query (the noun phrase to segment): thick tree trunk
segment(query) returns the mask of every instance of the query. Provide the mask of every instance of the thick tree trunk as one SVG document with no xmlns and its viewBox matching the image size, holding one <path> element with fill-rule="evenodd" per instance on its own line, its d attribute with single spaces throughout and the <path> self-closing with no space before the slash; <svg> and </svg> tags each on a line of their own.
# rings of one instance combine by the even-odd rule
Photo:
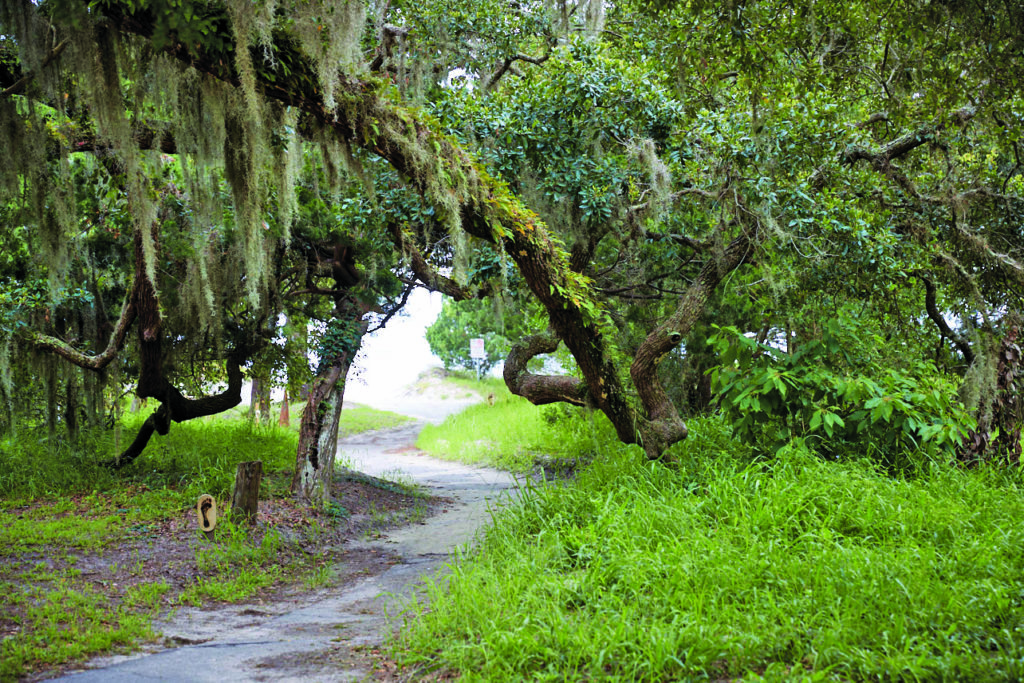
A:
<svg viewBox="0 0 1024 683">
<path fill-rule="evenodd" d="M 711 259 L 702 269 L 682 298 L 673 314 L 647 336 L 634 355 L 630 373 L 634 385 L 647 412 L 646 419 L 639 426 L 643 446 L 649 458 L 659 458 L 669 446 L 682 440 L 688 435 L 686 426 L 657 375 L 657 367 L 665 356 L 680 344 L 703 314 L 709 297 L 724 277 L 742 264 L 751 248 L 751 237 L 743 233 L 731 242 L 721 257 Z"/>
<path fill-rule="evenodd" d="M 164 374 L 162 346 L 162 324 L 156 291 L 146 276 L 142 248 L 142 234 L 138 233 L 135 240 L 135 280 L 130 307 L 137 317 L 140 370 L 136 393 L 138 399 L 154 398 L 162 404 L 143 424 L 132 443 L 116 459 L 104 464 L 116 468 L 130 464 L 142 453 L 154 432 L 164 436 L 168 433 L 172 422 L 181 422 L 226 411 L 241 403 L 242 374 L 240 365 L 247 355 L 246 350 L 237 349 L 228 356 L 226 366 L 228 386 L 221 394 L 197 399 L 188 399 L 167 380 Z"/>
<path fill-rule="evenodd" d="M 339 305 L 338 316 L 350 332 L 349 343 L 332 358 L 321 360 L 321 369 L 312 386 L 301 418 L 299 442 L 291 489 L 294 496 L 314 507 L 324 507 L 330 500 L 330 488 L 337 448 L 338 428 L 343 406 L 344 393 L 347 375 L 368 326 L 362 319 L 364 309 L 351 300 Z"/>
</svg>

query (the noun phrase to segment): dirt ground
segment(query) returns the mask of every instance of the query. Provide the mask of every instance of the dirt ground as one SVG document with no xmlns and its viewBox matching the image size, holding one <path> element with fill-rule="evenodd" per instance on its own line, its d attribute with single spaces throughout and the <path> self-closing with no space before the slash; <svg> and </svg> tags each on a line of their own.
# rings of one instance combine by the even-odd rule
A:
<svg viewBox="0 0 1024 683">
<path fill-rule="evenodd" d="M 423 580 L 444 573 L 455 549 L 473 543 L 496 509 L 517 495 L 517 480 L 505 472 L 433 459 L 414 447 L 423 420 L 437 422 L 482 398 L 446 384 L 442 373 L 434 373 L 380 407 L 417 417 L 421 421 L 379 431 L 353 435 L 339 442 L 339 460 L 353 465 L 335 477 L 332 494 L 336 503 L 327 512 L 311 515 L 305 507 L 285 498 L 260 501 L 259 519 L 252 536 L 257 541 L 272 529 L 282 540 L 277 562 L 285 566 L 284 580 L 236 603 L 208 601 L 199 607 L 182 605 L 177 596 L 204 577 L 196 560 L 197 552 L 212 544 L 196 530 L 195 509 L 183 509 L 172 518 L 127 529 L 122 541 L 98 551 L 48 555 L 46 548 L 0 561 L 0 576 L 44 563 L 56 570 L 73 564 L 93 590 L 118 605 L 133 585 L 164 580 L 170 585 L 153 628 L 160 637 L 132 651 L 117 652 L 61 667 L 34 671 L 26 682 L 54 677 L 79 683 L 154 680 L 179 681 L 286 681 L 444 680 L 447 673 L 399 671 L 383 649 L 388 635 L 396 628 L 406 600 L 421 590 Z M 0 614 L 0 638 L 17 632 L 22 614 Z M 82 499 L 67 515 L 86 515 L 92 503 Z M 285 481 L 270 490 L 286 490 Z M 29 508 L 15 512 L 32 515 Z"/>
<path fill-rule="evenodd" d="M 351 543 L 379 538 L 384 532 L 420 520 L 443 508 L 449 500 L 420 493 L 413 495 L 394 483 L 357 472 L 338 473 L 332 485 L 333 499 L 343 507 L 334 507 L 330 513 L 313 514 L 303 505 L 291 499 L 261 500 L 257 524 L 250 537 L 257 544 L 268 530 L 273 529 L 283 538 L 277 561 L 296 573 L 249 598 L 247 602 L 282 603 L 299 594 L 310 593 L 310 577 L 320 569 L 322 578 L 335 586 L 345 585 L 364 576 L 378 574 L 400 561 L 394 554 L 377 548 L 364 552 L 347 552 Z M 78 571 L 79 585 L 103 594 L 111 608 L 120 604 L 131 586 L 165 580 L 171 589 L 166 594 L 164 616 L 176 609 L 174 601 L 188 587 L 208 574 L 197 567 L 196 552 L 223 538 L 223 526 L 214 532 L 213 542 L 198 532 L 195 509 L 189 508 L 168 519 L 127 528 L 122 540 L 99 550 L 55 552 L 43 545 L 32 551 L 0 558 L 0 576 L 43 575 L 73 568 Z M 0 640 L 18 634 L 25 620 L 25 611 L 16 606 L 0 613 Z M 77 662 L 65 666 L 35 670 L 22 681 L 43 680 L 80 667 Z M 75 508 L 62 514 L 89 517 L 88 502 L 77 499 Z M 188 643 L 188 639 L 167 638 L 150 645 L 172 647 Z M 32 514 L 38 505 L 8 510 L 14 518 Z M 219 603 L 207 601 L 205 609 L 216 609 Z"/>
</svg>

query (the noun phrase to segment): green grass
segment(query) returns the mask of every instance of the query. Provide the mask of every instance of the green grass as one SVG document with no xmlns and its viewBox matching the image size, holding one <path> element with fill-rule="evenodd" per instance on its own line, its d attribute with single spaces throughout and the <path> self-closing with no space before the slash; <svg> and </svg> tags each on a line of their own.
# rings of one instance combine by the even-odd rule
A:
<svg viewBox="0 0 1024 683">
<path fill-rule="evenodd" d="M 52 442 L 26 431 L 15 438 L 0 439 L 0 623 L 16 624 L 15 631 L 0 642 L 0 680 L 14 679 L 28 672 L 112 650 L 129 649 L 152 637 L 152 619 L 170 602 L 200 606 L 211 601 L 240 601 L 288 576 L 306 572 L 282 547 L 281 538 L 272 529 L 255 538 L 223 519 L 217 529 L 217 544 L 200 543 L 195 554 L 196 581 L 174 596 L 166 581 L 136 583 L 112 600 L 103 581 L 88 578 L 75 566 L 83 553 L 94 553 L 127 539 L 145 537 L 152 524 L 181 515 L 204 492 L 221 501 L 228 500 L 238 461 L 263 460 L 262 499 L 286 495 L 294 462 L 302 404 L 297 404 L 289 428 L 252 423 L 237 409 L 226 414 L 174 425 L 167 436 L 155 435 L 136 463 L 116 472 L 100 465 L 126 447 L 151 409 L 125 415 L 120 430 L 85 431 L 75 445 L 61 439 Z M 345 434 L 401 424 L 407 417 L 350 404 L 343 412 L 342 429 Z M 111 566 L 109 581 L 118 582 L 125 573 L 138 582 L 139 569 Z"/>
<path fill-rule="evenodd" d="M 459 561 L 448 579 L 432 587 L 393 647 L 405 665 L 459 672 L 469 680 L 655 680 L 757 678 L 772 680 L 1015 680 L 1024 674 L 1024 498 L 1019 471 L 987 469 L 966 471 L 936 464 L 911 477 L 891 478 L 867 461 L 836 464 L 819 459 L 797 444 L 775 460 L 756 460 L 729 439 L 726 427 L 712 419 L 691 423 L 691 440 L 675 450 L 681 462 L 677 470 L 646 462 L 637 449 L 605 443 L 597 460 L 571 485 L 542 486 L 528 491 L 520 503 L 499 514 L 477 550 Z"/>
<path fill-rule="evenodd" d="M 361 404 L 346 403 L 343 408 L 342 415 L 339 426 L 339 437 L 343 438 L 350 435 L 378 429 L 394 427 L 413 421 L 414 418 L 387 411 L 375 409 Z"/>
<path fill-rule="evenodd" d="M 160 592 L 159 584 L 151 584 L 146 588 L 140 588 L 131 596 L 134 601 L 115 608 L 106 607 L 103 595 L 88 587 L 73 587 L 65 584 L 50 588 L 38 588 L 31 586 L 5 586 L 9 590 L 17 590 L 21 599 L 31 601 L 19 634 L 4 639 L 0 644 L 0 680 L 12 680 L 31 667 L 57 665 L 98 653 L 128 648 L 155 636 L 150 626 L 154 612 L 152 595 Z"/>
<path fill-rule="evenodd" d="M 471 406 L 462 412 L 449 417 L 440 425 L 426 425 L 416 442 L 419 448 L 434 456 L 474 464 L 485 464 L 513 471 L 529 471 L 538 458 L 571 460 L 591 458 L 602 440 L 607 440 L 614 431 L 603 413 L 585 411 L 568 406 L 549 406 L 538 408 L 521 397 L 513 396 L 502 386 L 494 386 L 493 379 L 482 384 L 495 398 L 493 406 L 486 402 Z M 475 384 L 475 380 L 462 381 Z"/>
<path fill-rule="evenodd" d="M 414 418 L 360 404 L 345 401 L 339 426 L 339 438 L 368 431 L 393 427 L 412 421 Z M 219 421 L 235 421 L 256 422 L 251 419 L 248 406 L 239 406 L 211 419 Z M 285 429 L 296 433 L 300 430 L 302 414 L 306 404 L 301 401 L 289 404 L 289 424 Z M 272 406 L 270 424 L 277 426 L 280 404 Z"/>
</svg>

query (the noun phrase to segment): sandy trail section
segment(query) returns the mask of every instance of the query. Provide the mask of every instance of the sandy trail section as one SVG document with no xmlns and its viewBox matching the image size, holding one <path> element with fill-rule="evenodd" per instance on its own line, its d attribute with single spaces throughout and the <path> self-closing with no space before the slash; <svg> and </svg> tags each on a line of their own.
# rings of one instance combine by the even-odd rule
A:
<svg viewBox="0 0 1024 683">
<path fill-rule="evenodd" d="M 209 610 L 181 609 L 170 619 L 154 627 L 164 635 L 164 643 L 181 646 L 91 662 L 89 670 L 58 679 L 83 682 L 158 681 L 343 681 L 374 679 L 372 651 L 383 642 L 389 625 L 385 614 L 393 614 L 424 578 L 442 570 L 456 548 L 473 540 L 476 533 L 490 521 L 491 510 L 509 500 L 516 483 L 509 473 L 432 459 L 413 446 L 424 423 L 419 421 L 401 427 L 353 436 L 339 443 L 339 458 L 350 458 L 356 469 L 375 476 L 398 473 L 424 486 L 429 493 L 452 501 L 424 521 L 388 532 L 382 539 L 346 543 L 346 556 L 387 557 L 387 562 L 366 563 L 374 573 L 354 582 L 298 594 L 279 601 L 232 605 Z M 419 414 L 436 421 L 443 411 L 435 404 Z M 462 408 L 453 401 L 448 411 Z"/>
</svg>

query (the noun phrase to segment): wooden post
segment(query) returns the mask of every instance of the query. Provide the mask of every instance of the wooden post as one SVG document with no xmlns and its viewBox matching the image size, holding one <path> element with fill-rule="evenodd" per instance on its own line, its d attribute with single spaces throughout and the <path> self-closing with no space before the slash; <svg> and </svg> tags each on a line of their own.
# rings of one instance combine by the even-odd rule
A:
<svg viewBox="0 0 1024 683">
<path fill-rule="evenodd" d="M 235 483 L 232 498 L 232 517 L 236 522 L 243 519 L 250 525 L 255 524 L 257 516 L 259 488 L 262 472 L 262 461 L 239 462 L 237 466 Z"/>
<path fill-rule="evenodd" d="M 278 425 L 286 427 L 290 425 L 290 420 L 288 398 L 287 388 L 283 396 L 281 409 L 280 411 Z"/>
</svg>

